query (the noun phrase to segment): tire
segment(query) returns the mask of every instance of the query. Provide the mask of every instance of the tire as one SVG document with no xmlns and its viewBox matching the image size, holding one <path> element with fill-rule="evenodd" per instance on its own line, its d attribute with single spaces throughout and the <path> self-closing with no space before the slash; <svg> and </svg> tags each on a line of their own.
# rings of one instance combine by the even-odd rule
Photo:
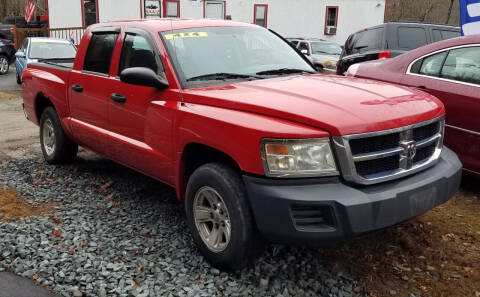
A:
<svg viewBox="0 0 480 297">
<path fill-rule="evenodd" d="M 40 121 L 40 142 L 43 155 L 47 163 L 52 164 L 59 164 L 71 162 L 75 159 L 78 151 L 78 145 L 73 142 L 66 136 L 64 132 L 57 114 L 53 107 L 48 107 L 43 110 Z"/>
<path fill-rule="evenodd" d="M 209 163 L 198 168 L 191 176 L 187 185 L 185 205 L 187 223 L 197 246 L 205 258 L 214 266 L 220 269 L 231 271 L 238 270 L 252 263 L 263 251 L 264 243 L 257 230 L 253 216 L 250 209 L 243 183 L 239 175 L 230 167 L 222 163 Z M 210 215 L 211 220 L 204 219 L 205 212 L 204 208 L 209 209 L 210 200 L 214 194 L 218 194 L 223 203 L 223 207 L 219 207 L 210 213 L 217 212 L 217 216 L 221 216 L 222 212 L 228 219 L 221 232 L 223 234 L 219 237 L 217 249 L 208 242 L 204 231 L 211 226 L 210 235 L 214 234 L 215 223 L 215 214 Z M 210 199 L 203 199 L 206 203 L 202 204 L 202 198 L 210 195 Z M 225 232 L 226 225 L 230 225 L 230 232 Z M 229 240 L 227 240 L 227 233 L 230 233 Z M 201 204 L 203 208 L 196 208 Z M 195 213 L 193 208 L 198 209 Z"/>
<path fill-rule="evenodd" d="M 17 72 L 16 79 L 17 84 L 21 85 L 22 83 L 20 76 L 18 74 Z"/>
<path fill-rule="evenodd" d="M 8 73 L 9 69 L 9 62 L 7 57 L 3 55 L 0 55 L 0 75 L 3 75 Z"/>
</svg>

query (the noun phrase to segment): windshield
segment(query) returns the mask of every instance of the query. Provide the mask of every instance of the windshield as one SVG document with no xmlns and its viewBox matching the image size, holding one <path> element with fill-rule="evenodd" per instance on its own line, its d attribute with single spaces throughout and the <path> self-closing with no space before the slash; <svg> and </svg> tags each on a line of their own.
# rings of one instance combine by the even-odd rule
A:
<svg viewBox="0 0 480 297">
<path fill-rule="evenodd" d="M 71 59 L 75 58 L 76 52 L 76 48 L 72 44 L 68 43 L 36 41 L 32 41 L 30 46 L 29 53 L 29 58 L 34 59 Z"/>
<path fill-rule="evenodd" d="M 289 44 L 264 28 L 240 27 L 205 27 L 185 30 L 178 30 L 161 33 L 182 83 L 185 86 L 212 84 L 218 83 L 218 80 L 237 79 L 248 80 L 266 78 L 261 76 L 284 75 L 315 71 Z M 283 69 L 272 74 L 271 70 Z M 203 78 L 199 82 L 197 78 Z"/>
<path fill-rule="evenodd" d="M 342 49 L 340 45 L 333 43 L 316 42 L 312 42 L 311 45 L 312 50 L 313 54 L 323 54 L 336 55 L 340 55 L 342 51 Z"/>
</svg>

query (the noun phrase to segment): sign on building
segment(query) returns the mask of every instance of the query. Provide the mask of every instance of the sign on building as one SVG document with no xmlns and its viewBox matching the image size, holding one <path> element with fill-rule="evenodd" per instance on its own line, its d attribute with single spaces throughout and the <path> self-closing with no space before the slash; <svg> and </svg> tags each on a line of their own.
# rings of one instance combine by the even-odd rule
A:
<svg viewBox="0 0 480 297">
<path fill-rule="evenodd" d="M 145 0 L 144 3 L 144 8 L 145 14 L 144 12 L 145 18 L 150 19 L 160 18 L 161 16 L 161 8 L 160 1 L 158 0 Z"/>
</svg>

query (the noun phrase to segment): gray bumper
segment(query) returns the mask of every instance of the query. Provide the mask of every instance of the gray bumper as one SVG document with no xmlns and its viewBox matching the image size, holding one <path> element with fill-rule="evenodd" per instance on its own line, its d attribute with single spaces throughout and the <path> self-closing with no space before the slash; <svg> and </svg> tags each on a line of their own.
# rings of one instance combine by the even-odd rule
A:
<svg viewBox="0 0 480 297">
<path fill-rule="evenodd" d="M 339 178 L 325 178 L 294 180 L 285 180 L 261 178 L 244 175 L 244 180 L 258 228 L 265 238 L 273 242 L 292 244 L 324 244 L 334 241 L 338 241 L 361 234 L 381 229 L 413 218 L 449 200 L 458 190 L 461 178 L 461 164 L 456 155 L 449 148 L 444 148 L 439 161 L 435 166 L 405 178 L 370 186 L 359 186 L 346 184 Z"/>
</svg>

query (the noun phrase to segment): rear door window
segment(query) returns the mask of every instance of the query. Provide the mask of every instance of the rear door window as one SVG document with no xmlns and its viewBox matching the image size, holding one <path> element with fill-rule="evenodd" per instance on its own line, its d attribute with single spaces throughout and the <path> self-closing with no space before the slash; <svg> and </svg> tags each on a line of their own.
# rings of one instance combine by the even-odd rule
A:
<svg viewBox="0 0 480 297">
<path fill-rule="evenodd" d="M 430 76 L 438 77 L 442 68 L 442 65 L 444 61 L 447 54 L 447 52 L 440 52 L 442 53 L 435 54 L 430 56 L 423 59 L 423 62 L 420 68 L 419 74 Z"/>
<path fill-rule="evenodd" d="M 480 47 L 469 47 L 456 49 L 450 51 L 441 71 L 441 77 L 443 78 L 480 85 L 480 54 L 479 56 Z"/>
<path fill-rule="evenodd" d="M 85 57 L 84 63 L 83 70 L 103 74 L 108 74 L 109 72 L 111 60 L 113 52 L 118 35 L 118 33 L 109 32 L 105 33 L 94 33 L 90 41 Z"/>
<path fill-rule="evenodd" d="M 414 49 L 427 44 L 427 34 L 425 28 L 419 27 L 411 27 L 401 26 L 397 28 L 398 38 L 398 45 L 399 49 L 405 50 L 409 50 Z"/>
<path fill-rule="evenodd" d="M 459 37 L 461 36 L 461 33 L 459 31 L 443 30 L 438 29 L 434 29 L 432 30 L 433 36 L 433 41 L 436 42 L 448 39 Z"/>
<path fill-rule="evenodd" d="M 383 36 L 383 28 L 375 28 L 371 29 L 368 29 L 364 31 L 359 32 L 353 35 L 349 43 L 348 47 L 351 54 L 361 53 L 373 50 L 377 50 L 381 48 Z"/>
</svg>

